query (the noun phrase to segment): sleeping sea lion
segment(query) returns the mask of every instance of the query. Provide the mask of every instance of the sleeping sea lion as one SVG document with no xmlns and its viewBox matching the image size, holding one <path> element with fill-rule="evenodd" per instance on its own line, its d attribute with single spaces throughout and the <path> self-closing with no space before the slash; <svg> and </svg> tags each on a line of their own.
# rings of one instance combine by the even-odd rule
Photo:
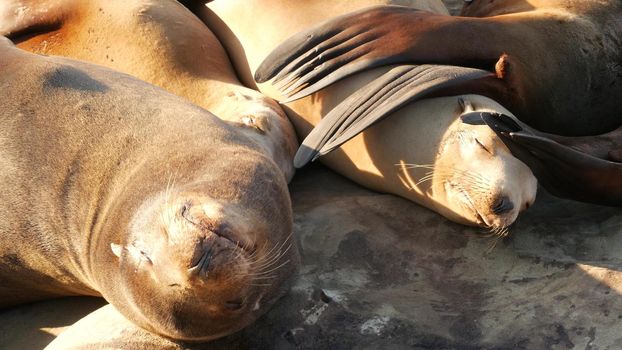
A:
<svg viewBox="0 0 622 350">
<path fill-rule="evenodd" d="M 516 219 L 517 215 L 534 201 L 536 190 L 536 180 L 525 165 L 513 157 L 492 131 L 483 126 L 467 126 L 460 122 L 459 115 L 466 111 L 459 103 L 461 98 L 469 103 L 469 110 L 484 111 L 508 111 L 490 99 L 472 95 L 429 100 L 416 104 L 408 104 L 397 111 L 390 105 L 391 117 L 344 143 L 341 148 L 323 157 L 323 162 L 336 171 L 369 188 L 402 196 L 428 207 L 457 222 L 488 227 L 501 232 Z M 297 2 L 264 0 L 260 1 L 216 1 L 206 4 L 196 4 L 192 9 L 219 38 L 233 59 L 234 65 L 245 82 L 253 78 L 250 74 L 270 51 L 288 36 L 334 15 L 349 12 L 379 1 L 342 2 L 320 1 Z M 349 113 L 350 98 L 369 100 L 373 97 L 383 102 L 377 106 L 381 110 L 391 102 L 382 82 L 407 72 L 405 84 L 420 86 L 437 81 L 448 82 L 455 71 L 450 67 L 403 66 L 376 70 L 353 76 L 304 99 L 286 104 L 286 110 L 299 135 L 304 138 L 339 105 L 344 113 Z M 447 12 L 440 1 L 411 2 L 425 9 Z M 481 71 L 472 70 L 457 74 L 460 78 L 479 79 Z M 274 97 L 281 96 L 268 83 L 259 87 L 262 92 Z M 252 23 L 262 23 L 262 30 L 258 32 Z M 373 108 L 363 111 L 363 116 L 373 113 Z M 380 84 L 373 81 L 380 76 Z M 404 103 L 412 96 L 405 96 Z"/>
<path fill-rule="evenodd" d="M 326 21 L 320 25 L 293 36 L 272 53 L 254 75 L 260 83 L 277 76 L 276 81 L 290 81 L 285 94 L 298 98 L 356 72 L 381 65 L 401 63 L 435 63 L 484 68 L 496 73 L 506 87 L 502 94 L 492 91 L 485 92 L 513 112 L 524 122 L 544 132 L 566 135 L 591 135 L 610 131 L 622 124 L 622 107 L 617 98 L 622 92 L 622 2 L 615 0 L 520 0 L 494 1 L 474 0 L 465 4 L 461 16 L 454 17 L 401 6 L 380 6 L 368 8 Z"/>
<path fill-rule="evenodd" d="M 288 182 L 294 174 L 292 159 L 297 146 L 295 132 L 281 108 L 276 102 L 260 93 L 241 85 L 221 44 L 205 25 L 184 7 L 174 0 L 88 1 L 62 0 L 8 0 L 0 8 L 0 35 L 6 35 L 16 43 L 18 47 L 37 53 L 63 56 L 88 61 L 132 75 L 185 98 L 231 123 L 260 145 L 282 170 Z"/>
<path fill-rule="evenodd" d="M 330 20 L 312 30 L 297 34 L 274 51 L 256 72 L 259 81 L 275 76 L 291 99 L 299 98 L 345 76 L 366 68 L 394 62 L 440 62 L 485 67 L 495 71 L 498 80 L 472 91 L 493 97 L 514 112 L 524 121 L 546 132 L 547 143 L 539 137 L 539 148 L 547 148 L 549 157 L 558 156 L 555 162 L 536 158 L 531 152 L 519 151 L 519 144 L 532 148 L 535 141 L 514 133 L 512 142 L 504 135 L 498 134 L 517 157 L 527 163 L 547 190 L 561 197 L 601 204 L 618 205 L 622 202 L 622 182 L 614 180 L 618 164 L 596 153 L 615 155 L 620 152 L 619 132 L 573 139 L 549 133 L 587 135 L 605 131 L 622 124 L 622 111 L 615 97 L 622 93 L 622 4 L 615 1 L 532 1 L 517 0 L 504 2 L 470 1 L 464 5 L 462 15 L 487 18 L 447 17 L 396 6 L 371 8 Z M 560 142 L 578 147 L 561 147 Z M 581 154 L 572 148 L 578 148 L 588 153 Z"/>
<path fill-rule="evenodd" d="M 56 57 L 45 57 L 20 50 L 4 37 L 0 37 L 0 190 L 0 307 L 66 295 L 101 295 L 129 320 L 148 331 L 171 338 L 192 341 L 210 340 L 237 331 L 257 318 L 285 291 L 287 281 L 297 266 L 298 254 L 292 239 L 292 213 L 286 182 L 280 170 L 257 143 L 205 110 L 161 89 L 124 74 L 87 63 Z"/>
</svg>

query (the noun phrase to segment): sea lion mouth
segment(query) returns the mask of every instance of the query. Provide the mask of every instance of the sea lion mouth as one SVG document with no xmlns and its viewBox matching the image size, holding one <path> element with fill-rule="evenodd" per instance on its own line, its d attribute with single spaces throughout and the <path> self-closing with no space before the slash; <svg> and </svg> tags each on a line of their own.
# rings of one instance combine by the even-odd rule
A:
<svg viewBox="0 0 622 350">
<path fill-rule="evenodd" d="M 226 269 L 224 270 L 236 269 L 232 267 L 241 263 L 240 258 L 245 257 L 247 260 L 254 256 L 254 250 L 251 250 L 239 242 L 232 239 L 224 235 L 213 234 L 207 237 L 202 238 L 196 243 L 192 257 L 188 269 L 188 273 L 193 276 L 200 276 L 207 277 L 214 269 L 219 270 Z"/>
<path fill-rule="evenodd" d="M 483 225 L 488 228 L 492 227 L 484 218 L 483 214 L 482 216 L 481 214 L 468 195 L 465 194 L 465 195 L 469 201 L 469 205 L 475 214 L 476 220 L 477 223 Z"/>
</svg>

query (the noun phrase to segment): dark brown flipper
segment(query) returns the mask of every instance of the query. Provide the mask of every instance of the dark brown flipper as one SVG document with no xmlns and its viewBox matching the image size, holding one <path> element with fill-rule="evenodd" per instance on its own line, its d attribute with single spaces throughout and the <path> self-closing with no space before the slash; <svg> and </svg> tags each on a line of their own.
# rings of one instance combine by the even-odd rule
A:
<svg viewBox="0 0 622 350">
<path fill-rule="evenodd" d="M 329 20 L 311 29 L 299 33 L 287 40 L 269 54 L 255 73 L 255 80 L 260 83 L 274 78 L 274 85 L 278 87 L 289 102 L 303 97 L 319 90 L 345 77 L 363 70 L 384 65 L 400 63 L 432 63 L 468 66 L 490 64 L 491 68 L 502 53 L 497 51 L 492 43 L 477 40 L 484 33 L 477 23 L 486 24 L 479 19 L 472 19 L 435 14 L 402 6 L 379 6 L 368 8 Z M 466 45 L 471 39 L 479 45 Z M 468 29 L 464 28 L 464 23 L 469 23 Z"/>
<path fill-rule="evenodd" d="M 453 91 L 461 85 L 481 79 L 489 78 L 491 73 L 481 70 L 461 67 L 434 65 L 406 65 L 396 67 L 370 83 L 347 98 L 327 114 L 304 140 L 295 157 L 294 165 L 299 168 L 320 156 L 330 152 L 371 126 L 383 119 L 389 114 L 407 104 L 447 89 Z"/>
<path fill-rule="evenodd" d="M 481 113 L 481 119 L 498 134 L 501 139 L 515 156 L 529 166 L 545 189 L 554 195 L 564 198 L 604 205 L 617 206 L 622 206 L 622 163 L 613 160 L 621 160 L 615 157 L 622 142 L 622 128 L 613 133 L 591 137 L 572 138 L 541 133 L 505 115 L 489 113 Z M 581 148 L 602 155 L 608 156 L 611 160 L 600 158 L 590 153 L 582 152 Z M 590 148 L 585 146 L 590 143 L 590 139 L 597 147 Z M 607 147 L 613 147 L 608 152 L 601 149 L 603 145 Z"/>
</svg>

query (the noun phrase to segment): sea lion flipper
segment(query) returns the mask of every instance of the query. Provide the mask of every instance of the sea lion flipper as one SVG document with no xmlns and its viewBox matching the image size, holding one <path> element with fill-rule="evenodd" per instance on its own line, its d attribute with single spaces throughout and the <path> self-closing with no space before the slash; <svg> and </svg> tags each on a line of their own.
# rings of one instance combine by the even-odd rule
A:
<svg viewBox="0 0 622 350">
<path fill-rule="evenodd" d="M 305 31 L 296 34 L 281 44 L 266 57 L 255 73 L 255 79 L 259 84 L 274 78 L 273 83 L 278 86 L 288 102 L 304 97 L 343 78 L 360 71 L 378 66 L 405 62 L 411 59 L 406 52 L 408 46 L 393 42 L 392 45 L 378 45 L 386 33 L 392 30 L 397 20 L 406 24 L 413 25 L 411 15 L 422 17 L 435 16 L 439 15 L 403 6 L 376 6 L 357 11 L 331 19 Z M 408 41 L 408 32 L 401 40 Z M 420 62 L 428 62 L 425 58 Z"/>
<path fill-rule="evenodd" d="M 573 148 L 563 143 L 569 138 L 540 132 L 528 126 L 522 122 L 509 116 L 498 113 L 489 113 L 483 112 L 481 115 L 483 121 L 500 136 L 513 153 L 520 147 L 528 151 L 530 155 L 540 154 L 548 159 L 551 157 L 565 162 L 585 165 L 596 166 L 603 160 Z M 505 142 L 510 140 L 513 142 Z"/>
<path fill-rule="evenodd" d="M 267 56 L 257 69 L 254 76 L 257 83 L 263 83 L 275 77 L 277 82 L 290 73 L 300 73 L 299 69 L 306 63 L 320 61 L 324 58 L 334 58 L 336 50 L 341 47 L 348 47 L 353 48 L 352 44 L 360 45 L 366 41 L 361 42 L 360 39 L 374 40 L 377 36 L 363 35 L 373 31 L 373 27 L 363 20 L 377 14 L 398 8 L 402 10 L 406 8 L 399 6 L 373 6 L 329 19 L 309 29 L 300 32 L 292 36 L 282 43 Z M 358 37 L 359 41 L 351 40 Z M 415 9 L 408 9 L 412 11 L 420 11 Z"/>
<path fill-rule="evenodd" d="M 304 140 L 295 158 L 295 166 L 300 167 L 321 155 L 328 153 L 393 112 L 408 103 L 413 102 L 439 90 L 454 87 L 462 83 L 487 77 L 491 73 L 481 70 L 461 67 L 434 65 L 406 65 L 396 67 L 365 86 L 365 87 L 350 96 L 327 114 Z"/>
<path fill-rule="evenodd" d="M 489 113 L 484 113 L 482 118 L 497 134 L 515 156 L 529 166 L 543 187 L 553 194 L 560 197 L 600 204 L 622 206 L 622 187 L 618 179 L 622 178 L 622 164 L 599 158 L 570 147 L 542 134 L 536 135 L 536 131 L 519 130 L 519 131 L 508 130 L 508 121 L 512 120 L 515 125 L 525 124 L 515 121 L 511 117 Z"/>
<path fill-rule="evenodd" d="M 348 63 L 346 60 L 345 60 L 326 65 L 327 69 L 317 69 L 305 76 L 300 78 L 285 88 L 279 87 L 280 92 L 288 98 L 281 101 L 283 104 L 291 102 L 312 94 L 348 76 L 371 67 L 367 61 L 355 62 Z M 375 66 L 382 65 L 382 62 L 374 65 Z"/>
</svg>

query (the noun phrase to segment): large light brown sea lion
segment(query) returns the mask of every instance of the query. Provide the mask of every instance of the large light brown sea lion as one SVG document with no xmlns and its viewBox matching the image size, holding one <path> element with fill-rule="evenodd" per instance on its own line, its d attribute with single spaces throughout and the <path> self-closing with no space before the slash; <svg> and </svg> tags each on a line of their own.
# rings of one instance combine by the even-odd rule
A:
<svg viewBox="0 0 622 350">
<path fill-rule="evenodd" d="M 428 207 L 457 222 L 488 227 L 501 231 L 515 220 L 519 212 L 529 206 L 535 198 L 536 180 L 525 165 L 513 157 L 492 131 L 482 126 L 467 126 L 457 117 L 466 110 L 458 103 L 461 99 L 466 101 L 470 110 L 509 112 L 494 101 L 480 96 L 458 96 L 425 101 L 419 104 L 412 104 L 392 113 L 392 117 L 347 142 L 339 149 L 324 157 L 323 161 L 331 168 L 369 188 L 402 196 Z M 334 2 L 325 0 L 300 2 L 270 0 L 254 1 L 228 1 L 194 4 L 193 11 L 203 19 L 226 47 L 242 80 L 246 82 L 253 81 L 250 72 L 254 71 L 269 52 L 287 37 L 335 15 L 346 13 L 374 4 L 387 3 L 387 1 Z M 383 69 L 356 75 L 323 90 L 308 98 L 286 104 L 286 110 L 300 137 L 304 137 L 333 109 L 358 90 L 374 94 L 376 87 L 362 88 L 388 70 Z M 411 1 L 410 5 L 447 14 L 440 1 Z M 274 97 L 281 96 L 269 84 L 260 85 L 260 90 Z M 417 74 L 418 67 L 396 67 Z M 262 23 L 261 31 L 256 30 L 255 23 Z"/>
<path fill-rule="evenodd" d="M 313 29 L 298 33 L 272 53 L 256 73 L 257 81 L 263 82 L 278 74 L 280 79 L 296 80 L 288 91 L 295 94 L 298 88 L 308 86 L 307 93 L 355 72 L 381 65 L 401 63 L 438 63 L 485 68 L 497 73 L 506 87 L 502 92 L 488 92 L 494 98 L 513 112 L 524 122 L 542 131 L 568 135 L 588 135 L 606 132 L 617 128 L 622 122 L 622 106 L 617 99 L 622 93 L 622 2 L 615 0 L 516 0 L 496 1 L 474 0 L 465 4 L 460 18 L 398 6 L 369 8 L 327 21 Z M 296 70 L 304 64 L 308 63 L 302 70 Z M 299 55 L 301 60 L 293 61 Z"/>
<path fill-rule="evenodd" d="M 235 125 L 264 149 L 266 154 L 278 164 L 289 182 L 294 172 L 291 160 L 297 146 L 295 133 L 285 114 L 276 102 L 256 91 L 241 85 L 225 51 L 217 39 L 204 24 L 185 8 L 174 0 L 88 1 L 64 0 L 31 0 L 19 1 L 5 0 L 0 6 L 0 35 L 7 35 L 21 48 L 37 53 L 63 56 L 92 62 L 132 75 L 185 98 Z"/>
<path fill-rule="evenodd" d="M 258 70 L 257 76 L 260 81 L 276 75 L 276 81 L 286 81 L 285 92 L 297 98 L 362 69 L 395 62 L 439 62 L 487 67 L 496 72 L 496 78 L 474 91 L 493 97 L 514 112 L 523 120 L 538 128 L 559 134 L 588 134 L 602 132 L 622 124 L 622 109 L 616 99 L 622 92 L 622 4 L 618 1 L 471 1 L 465 4 L 462 15 L 487 18 L 447 17 L 400 7 L 379 7 L 367 9 L 328 21 L 314 29 L 300 33 L 275 50 Z M 502 134 L 498 134 L 517 157 L 529 165 L 545 188 L 560 197 L 609 205 L 622 205 L 622 182 L 618 180 L 620 164 L 616 163 L 622 150 L 620 135 L 618 131 L 594 137 L 571 138 L 549 134 L 539 133 L 539 152 L 532 152 L 535 140 L 514 132 L 511 139 Z"/>
<path fill-rule="evenodd" d="M 297 265 L 298 255 L 292 240 L 292 213 L 285 180 L 280 170 L 256 143 L 210 113 L 180 98 L 132 77 L 101 67 L 68 59 L 31 54 L 17 48 L 6 38 L 0 38 L 0 218 L 0 307 L 65 295 L 101 295 L 129 320 L 153 333 L 176 339 L 196 341 L 212 339 L 237 331 L 257 318 L 284 292 L 285 284 Z"/>
</svg>

